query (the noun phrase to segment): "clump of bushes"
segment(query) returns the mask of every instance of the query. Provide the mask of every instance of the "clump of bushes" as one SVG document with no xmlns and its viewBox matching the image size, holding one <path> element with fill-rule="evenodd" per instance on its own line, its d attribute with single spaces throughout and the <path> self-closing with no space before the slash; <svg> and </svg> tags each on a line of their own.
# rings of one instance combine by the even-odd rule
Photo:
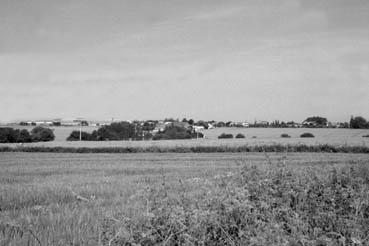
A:
<svg viewBox="0 0 369 246">
<path fill-rule="evenodd" d="M 235 138 L 240 139 L 241 138 L 245 138 L 245 135 L 240 133 L 238 133 L 235 137 Z"/>
<path fill-rule="evenodd" d="M 315 136 L 311 133 L 304 133 L 299 136 L 302 138 L 314 138 Z"/>
<path fill-rule="evenodd" d="M 145 126 L 139 126 L 132 123 L 126 122 L 117 122 L 110 125 L 104 126 L 96 130 L 91 133 L 83 132 L 81 134 L 81 140 L 86 141 L 94 141 L 117 140 L 147 140 L 151 139 L 155 140 L 174 139 L 181 139 L 202 138 L 205 136 L 201 133 L 196 133 L 184 127 L 178 126 L 167 126 L 163 132 L 159 132 L 153 136 L 150 132 L 147 131 Z M 67 141 L 76 141 L 80 140 L 80 131 L 73 131 L 67 139 Z"/>
<path fill-rule="evenodd" d="M 69 137 L 65 140 L 70 141 L 79 141 L 81 136 L 81 140 L 84 141 L 91 141 L 96 140 L 96 136 L 93 134 L 87 132 L 81 131 L 83 132 L 77 131 L 72 131 L 72 132 Z"/>
<path fill-rule="evenodd" d="M 185 128 L 185 127 L 178 126 L 172 125 L 174 126 L 170 126 L 166 127 L 164 131 L 156 133 L 153 137 L 153 140 L 160 140 L 179 139 L 183 139 L 202 138 L 204 137 L 203 133 L 199 132 L 194 132 L 190 129 Z"/>
<path fill-rule="evenodd" d="M 369 138 L 369 135 L 363 135 L 364 138 Z"/>
<path fill-rule="evenodd" d="M 52 141 L 55 139 L 55 135 L 51 129 L 39 126 L 32 129 L 31 133 L 29 133 L 29 131 L 25 129 L 19 130 L 21 129 L 14 129 L 9 127 L 1 128 L 0 129 L 0 143 L 19 143 L 40 142 Z"/>
<path fill-rule="evenodd" d="M 33 128 L 31 132 L 31 136 L 32 142 L 42 142 L 53 141 L 55 138 L 55 136 L 52 130 L 51 129 L 39 126 L 34 128 Z"/>
<path fill-rule="evenodd" d="M 281 133 L 281 138 L 290 138 L 291 136 L 285 133 L 283 133 L 282 135 Z"/>
<path fill-rule="evenodd" d="M 222 134 L 218 136 L 218 139 L 232 139 L 233 138 L 233 134 L 222 133 Z"/>
<path fill-rule="evenodd" d="M 298 168 L 277 165 L 268 167 L 267 171 L 261 167 L 246 165 L 237 172 L 230 172 L 206 179 L 198 178 L 190 180 L 181 181 L 180 185 L 174 185 L 162 184 L 141 189 L 128 199 L 128 206 L 135 210 L 135 214 L 104 227 L 107 230 L 101 233 L 102 237 L 109 235 L 116 235 L 115 242 L 123 242 L 128 245 L 134 245 L 144 242 L 148 245 L 166 244 L 171 245 L 367 245 L 368 235 L 369 202 L 366 192 L 362 192 L 368 184 L 369 176 L 369 168 L 363 165 L 327 168 L 309 166 L 302 171 Z M 127 228 L 125 234 L 115 234 L 118 228 Z M 137 214 L 141 215 L 138 219 Z"/>
<path fill-rule="evenodd" d="M 86 141 L 95 141 L 116 140 L 130 140 L 130 139 L 134 140 L 151 139 L 153 134 L 145 132 L 144 128 L 128 122 L 115 122 L 110 125 L 101 126 L 98 130 L 94 130 L 92 133 L 84 132 L 81 133 L 81 140 Z M 73 131 L 67 139 L 67 141 L 76 141 L 80 140 L 80 131 Z"/>
<path fill-rule="evenodd" d="M 196 146 L 188 147 L 190 146 L 177 147 L 154 146 L 142 147 L 78 147 L 80 148 L 72 147 L 56 147 L 34 146 L 29 147 L 15 148 L 8 146 L 0 146 L 0 152 L 39 152 L 62 153 L 226 153 L 224 152 L 233 153 L 258 152 L 291 152 L 296 153 L 307 152 L 346 153 L 364 153 L 369 154 L 369 146 L 356 146 L 342 145 L 340 146 L 324 144 L 318 145 L 294 144 L 290 145 L 278 144 L 273 144 L 271 145 L 258 145 L 224 146 Z"/>
</svg>

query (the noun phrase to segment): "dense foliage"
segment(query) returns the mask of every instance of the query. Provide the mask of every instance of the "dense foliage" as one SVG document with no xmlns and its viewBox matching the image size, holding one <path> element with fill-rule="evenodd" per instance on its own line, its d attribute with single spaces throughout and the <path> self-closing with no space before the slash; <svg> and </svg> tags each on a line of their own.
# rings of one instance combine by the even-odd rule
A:
<svg viewBox="0 0 369 246">
<path fill-rule="evenodd" d="M 239 133 L 234 137 L 237 138 L 245 138 L 245 135 L 240 133 Z"/>
<path fill-rule="evenodd" d="M 55 137 L 53 132 L 51 129 L 42 127 L 38 126 L 40 127 L 36 127 L 31 131 L 31 135 L 26 129 L 19 130 L 21 129 L 14 129 L 9 127 L 1 128 L 0 129 L 0 143 L 22 143 L 46 141 L 53 141 Z"/>
<path fill-rule="evenodd" d="M 82 131 L 83 132 L 77 131 L 72 131 L 70 135 L 66 140 L 69 141 L 78 141 L 80 140 L 85 141 L 89 141 L 96 140 L 92 134 Z"/>
<path fill-rule="evenodd" d="M 138 126 L 137 124 L 122 121 L 124 122 L 115 122 L 109 125 L 102 126 L 98 130 L 94 130 L 92 133 L 82 132 L 81 140 L 86 141 L 98 141 L 119 140 L 135 140 L 152 139 L 152 134 L 143 129 L 150 129 L 153 127 L 149 125 Z M 80 131 L 73 131 L 67 139 L 67 141 L 75 141 L 80 140 Z"/>
<path fill-rule="evenodd" d="M 9 146 L 0 146 L 0 152 L 39 152 L 62 153 L 227 153 L 264 152 L 316 152 L 339 153 L 364 153 L 369 154 L 369 147 L 362 145 L 358 146 L 342 145 L 334 145 L 324 144 L 316 145 L 294 144 L 284 145 L 286 144 L 272 144 L 270 145 L 253 145 L 231 146 L 221 145 L 223 146 L 178 146 L 172 147 L 158 146 L 136 147 L 56 147 L 34 146 L 30 146 L 18 148 L 14 148 Z"/>
<path fill-rule="evenodd" d="M 281 133 L 281 138 L 290 138 L 291 136 L 285 133 L 283 133 L 282 135 Z"/>
<path fill-rule="evenodd" d="M 39 126 L 33 128 L 31 132 L 31 136 L 32 142 L 40 142 L 53 141 L 55 138 L 55 136 L 52 130 L 51 129 Z"/>
<path fill-rule="evenodd" d="M 184 139 L 199 138 L 203 138 L 204 135 L 200 132 L 197 133 L 192 131 L 193 130 L 184 127 L 173 125 L 171 126 L 166 127 L 164 131 L 156 133 L 153 137 L 153 140 L 160 140 L 179 139 Z"/>
<path fill-rule="evenodd" d="M 311 116 L 313 117 L 308 117 L 305 121 L 305 122 L 309 122 L 313 123 L 317 126 L 326 126 L 328 122 L 327 118 L 322 117 L 318 116 Z"/>
<path fill-rule="evenodd" d="M 314 135 L 311 133 L 307 133 L 309 132 L 305 133 L 304 133 L 299 136 L 302 138 L 314 138 Z"/>
<path fill-rule="evenodd" d="M 134 125 L 128 122 L 119 122 L 117 123 L 113 123 L 110 125 L 103 126 L 101 127 L 97 130 L 92 133 L 96 138 L 96 140 L 127 140 L 131 138 L 134 138 L 136 134 Z"/>
<path fill-rule="evenodd" d="M 190 194 L 183 190 L 180 194 L 171 192 L 171 187 L 165 185 L 156 187 L 151 187 L 140 191 L 130 199 L 136 206 L 141 203 L 144 211 L 140 219 L 127 220 L 120 226 L 125 228 L 126 234 L 119 235 L 113 242 L 115 246 L 122 243 L 135 244 L 144 242 L 148 245 L 162 244 L 175 245 L 367 245 L 369 232 L 369 200 L 368 196 L 369 176 L 369 168 L 365 165 L 359 165 L 341 168 L 334 167 L 327 171 L 322 168 L 304 168 L 303 172 L 297 168 L 293 168 L 281 165 L 262 170 L 255 166 L 245 166 L 237 173 L 232 172 L 209 179 L 196 179 L 198 191 L 194 194 Z M 107 231 L 114 227 L 107 226 Z M 321 175 L 322 170 L 325 175 Z"/>
<path fill-rule="evenodd" d="M 351 117 L 350 122 L 350 128 L 359 129 L 364 129 L 369 128 L 369 122 L 364 118 L 360 116 L 356 116 L 358 117 Z"/>
<path fill-rule="evenodd" d="M 233 138 L 233 134 L 222 133 L 222 134 L 218 136 L 218 139 L 232 139 Z"/>
<path fill-rule="evenodd" d="M 232 159 L 215 160 L 220 154 L 205 162 L 200 155 L 192 155 L 194 160 L 184 155 L 180 161 L 173 164 L 175 160 L 172 155 L 160 159 L 142 155 L 135 159 L 120 155 L 120 159 L 104 155 L 71 155 L 67 157 L 68 163 L 60 166 L 57 155 L 44 155 L 44 159 L 36 159 L 43 155 L 29 155 L 31 160 L 22 161 L 27 155 L 15 155 L 18 165 L 4 165 L 0 176 L 3 186 L 0 207 L 0 240 L 5 245 L 150 245 L 235 245 L 318 246 L 369 245 L 369 177 L 368 158 L 362 155 L 344 160 L 348 155 L 326 155 L 326 159 L 320 154 L 313 159 L 311 154 L 295 159 L 297 155 L 265 155 L 266 159 L 242 156 Z M 67 155 L 59 155 L 63 164 Z M 43 182 L 39 182 L 39 177 L 43 177 Z"/>
</svg>

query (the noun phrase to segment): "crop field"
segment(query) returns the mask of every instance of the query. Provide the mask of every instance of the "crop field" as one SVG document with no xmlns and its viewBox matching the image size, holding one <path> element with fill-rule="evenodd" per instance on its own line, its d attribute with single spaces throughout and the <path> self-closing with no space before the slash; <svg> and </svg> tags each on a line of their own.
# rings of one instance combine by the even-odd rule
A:
<svg viewBox="0 0 369 246">
<path fill-rule="evenodd" d="M 181 153 L 92 154 L 46 153 L 0 153 L 0 245 L 369 245 L 369 154 L 290 153 L 215 153 L 207 154 Z"/>
<path fill-rule="evenodd" d="M 100 147 L 136 147 L 140 148 L 157 147 L 167 147 L 171 148 L 180 147 L 205 146 L 227 146 L 231 147 L 249 145 L 249 146 L 262 145 L 284 144 L 297 145 L 295 144 L 315 145 L 322 144 L 337 145 L 360 146 L 369 146 L 369 138 L 361 137 L 369 134 L 369 130 L 365 129 L 324 129 L 302 128 L 218 128 L 204 131 L 205 139 L 180 140 L 140 141 L 83 141 L 81 142 L 77 141 L 71 142 L 65 140 L 72 130 L 78 130 L 78 127 L 53 127 L 56 138 L 55 141 L 49 142 L 27 143 L 23 146 L 52 147 L 84 147 L 89 148 Z M 229 133 L 234 135 L 241 133 L 245 135 L 246 139 L 218 139 L 217 137 L 223 133 Z M 312 138 L 300 138 L 299 136 L 305 132 L 311 132 L 316 137 Z M 83 127 L 82 131 L 92 132 L 96 127 Z M 0 144 L 0 146 L 9 146 L 16 147 L 18 144 Z M 283 133 L 289 134 L 290 138 L 280 138 Z"/>
</svg>

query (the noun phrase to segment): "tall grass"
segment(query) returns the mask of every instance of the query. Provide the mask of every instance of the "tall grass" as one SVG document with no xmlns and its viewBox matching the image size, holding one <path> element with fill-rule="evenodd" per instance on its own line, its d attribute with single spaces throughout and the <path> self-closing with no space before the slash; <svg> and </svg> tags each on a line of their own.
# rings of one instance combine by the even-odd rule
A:
<svg viewBox="0 0 369 246">
<path fill-rule="evenodd" d="M 0 243 L 6 245 L 369 245 L 369 174 L 368 159 L 353 159 L 345 164 L 336 164 L 342 157 L 317 156 L 316 161 L 308 161 L 309 154 L 303 157 L 303 164 L 293 161 L 295 157 L 284 154 L 276 156 L 264 153 L 264 160 L 255 161 L 241 157 L 233 163 L 223 163 L 224 168 L 214 172 L 215 167 L 219 168 L 222 161 L 215 163 L 209 159 L 209 165 L 204 169 L 199 169 L 204 164 L 200 156 L 192 160 L 183 159 L 184 165 L 192 164 L 184 174 L 180 163 L 176 163 L 177 169 L 172 169 L 172 165 L 164 163 L 157 164 L 157 158 L 148 159 L 143 163 L 141 158 L 136 160 L 136 164 L 122 169 L 122 164 L 113 160 L 114 165 L 104 164 L 102 159 L 92 165 L 82 160 L 83 156 L 69 157 L 77 163 L 55 165 L 51 171 L 46 163 L 27 169 L 29 163 L 19 167 L 3 166 L 9 177 L 18 178 L 17 185 L 9 183 L 13 181 L 2 176 L 1 182 L 9 188 L 1 192 L 0 211 Z M 27 174 L 32 174 L 33 182 L 29 183 Z M 106 161 L 114 157 L 105 156 Z M 133 162 L 129 158 L 126 163 Z M 64 173 L 71 169 L 72 173 Z"/>
<path fill-rule="evenodd" d="M 6 146 L 0 147 L 0 152 L 39 152 L 62 153 L 217 153 L 232 152 L 236 153 L 243 152 L 286 152 L 284 151 L 293 152 L 317 152 L 340 153 L 369 153 L 369 147 L 364 145 L 360 146 L 338 145 L 321 144 L 317 145 L 293 144 L 289 145 L 279 144 L 273 144 L 269 145 L 249 145 L 229 146 L 225 145 L 217 146 L 176 146 L 172 147 L 160 146 L 134 147 L 46 147 L 42 146 L 12 147 Z"/>
<path fill-rule="evenodd" d="M 92 199 L 85 198 L 85 209 L 81 210 L 81 204 L 72 204 L 65 206 L 57 203 L 46 208 L 42 206 L 30 209 L 33 219 L 24 216 L 17 223 L 4 220 L 0 223 L 0 235 L 8 245 L 127 245 L 358 245 L 367 245 L 369 238 L 369 196 L 368 192 L 369 172 L 367 165 L 344 166 L 340 168 L 332 167 L 324 167 L 292 168 L 280 163 L 278 165 L 260 168 L 256 166 L 245 165 L 237 171 L 206 178 L 179 179 L 176 183 L 167 183 L 165 176 L 161 178 L 161 184 L 145 187 L 130 196 L 124 207 L 118 207 L 110 215 L 88 209 L 95 203 Z"/>
</svg>

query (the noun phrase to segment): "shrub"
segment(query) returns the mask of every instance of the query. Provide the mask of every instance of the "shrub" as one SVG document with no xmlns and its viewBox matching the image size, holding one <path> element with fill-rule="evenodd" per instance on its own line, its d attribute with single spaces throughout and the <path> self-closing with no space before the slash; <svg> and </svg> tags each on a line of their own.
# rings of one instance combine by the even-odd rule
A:
<svg viewBox="0 0 369 246">
<path fill-rule="evenodd" d="M 79 141 L 80 139 L 80 131 L 72 131 L 70 135 L 66 140 L 69 141 Z M 88 141 L 97 140 L 93 138 L 92 134 L 85 132 L 81 132 L 81 140 L 86 141 Z"/>
<path fill-rule="evenodd" d="M 326 118 L 317 116 L 311 116 L 313 117 L 308 117 L 305 121 L 305 122 L 309 122 L 313 124 L 313 126 L 318 127 L 322 127 L 327 125 L 328 121 Z"/>
<path fill-rule="evenodd" d="M 193 139 L 198 138 L 204 138 L 204 134 L 200 132 L 194 132 L 191 134 L 191 138 L 195 138 Z"/>
<path fill-rule="evenodd" d="M 34 128 L 33 128 L 31 132 L 31 136 L 32 142 L 40 142 L 53 141 L 55 138 L 55 136 L 52 130 L 51 129 L 39 126 Z"/>
<path fill-rule="evenodd" d="M 315 136 L 311 133 L 304 133 L 299 136 L 302 138 L 314 138 Z"/>
<path fill-rule="evenodd" d="M 245 138 L 245 135 L 244 135 L 240 133 L 239 133 L 234 137 L 237 138 Z"/>
<path fill-rule="evenodd" d="M 193 137 L 197 138 L 197 134 L 196 133 L 192 133 L 191 130 L 188 129 L 184 127 L 178 126 L 169 126 L 171 127 L 166 127 L 164 131 L 162 132 L 158 132 L 158 133 L 154 135 L 153 140 L 159 140 L 178 139 L 190 139 Z"/>
<path fill-rule="evenodd" d="M 368 220 L 369 202 L 365 193 L 360 191 L 366 187 L 362 180 L 368 180 L 369 169 L 365 166 L 335 167 L 328 171 L 322 168 L 316 168 L 310 167 L 301 172 L 300 168 L 271 166 L 267 172 L 262 168 L 256 166 L 246 165 L 238 172 L 230 172 L 206 179 L 196 178 L 196 182 L 181 183 L 181 191 L 174 185 L 156 185 L 142 189 L 128 201 L 128 205 L 137 209 L 143 216 L 138 219 L 134 217 L 128 217 L 126 226 L 133 229 L 127 231 L 128 236 L 124 235 L 118 235 L 120 241 L 127 242 L 127 246 L 144 242 L 148 245 L 166 244 L 171 245 L 350 245 L 366 245 L 368 230 Z M 196 192 L 187 192 L 186 187 L 196 188 Z M 122 222 L 116 226 L 121 229 Z M 114 234 L 111 228 L 110 235 Z M 357 201 L 361 202 L 358 207 Z"/>
<path fill-rule="evenodd" d="M 20 130 L 18 135 L 17 142 L 19 143 L 23 143 L 32 142 L 32 139 L 30 134 L 27 129 L 24 129 Z"/>
<path fill-rule="evenodd" d="M 96 140 L 127 140 L 131 138 L 134 138 L 135 132 L 135 125 L 128 122 L 117 122 L 110 125 L 108 125 L 104 126 L 93 132 L 92 135 L 96 136 Z"/>
<path fill-rule="evenodd" d="M 16 140 L 17 139 L 15 131 L 13 128 L 6 127 L 4 128 L 0 128 L 0 143 L 14 143 Z"/>
<path fill-rule="evenodd" d="M 218 139 L 229 139 L 233 138 L 233 134 L 229 134 L 223 133 L 219 136 L 218 135 Z"/>
<path fill-rule="evenodd" d="M 4 128 L 0 128 L 0 143 L 20 143 L 31 142 L 31 137 L 29 133 L 26 129 L 18 130 L 20 129 L 15 129 L 8 127 Z"/>
<path fill-rule="evenodd" d="M 73 147 L 54 147 L 36 146 L 19 148 L 15 148 L 8 146 L 0 146 L 0 152 L 32 152 L 77 153 L 192 153 L 222 153 L 226 152 L 231 153 L 258 152 L 275 152 L 273 153 L 282 152 L 309 152 L 313 153 L 315 152 L 338 153 L 362 153 L 369 154 L 369 146 L 351 146 L 345 145 L 341 146 L 327 145 L 329 144 L 315 145 L 295 144 L 291 145 L 273 144 L 271 145 L 259 145 L 251 146 L 247 145 L 237 146 L 191 146 L 193 147 L 185 146 L 181 147 L 177 146 L 173 147 L 158 146 L 136 147 L 81 147 L 77 148 Z"/>
<path fill-rule="evenodd" d="M 364 138 L 369 138 L 369 135 L 363 135 Z"/>
<path fill-rule="evenodd" d="M 369 124 L 366 119 L 360 116 L 356 117 L 351 117 L 350 124 L 350 128 L 358 129 L 362 129 L 369 128 Z"/>
<path fill-rule="evenodd" d="M 281 133 L 281 138 L 290 138 L 291 136 L 285 133 L 283 133 L 282 135 Z"/>
</svg>

